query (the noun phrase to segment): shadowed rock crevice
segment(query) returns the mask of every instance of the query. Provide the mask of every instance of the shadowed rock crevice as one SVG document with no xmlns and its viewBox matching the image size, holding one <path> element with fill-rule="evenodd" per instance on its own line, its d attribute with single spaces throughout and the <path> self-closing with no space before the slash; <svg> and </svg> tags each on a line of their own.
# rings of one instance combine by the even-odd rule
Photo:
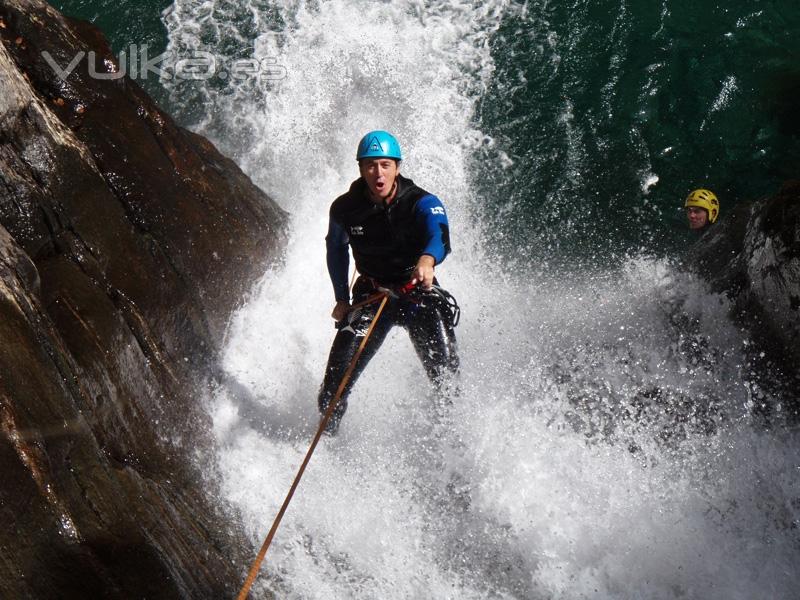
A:
<svg viewBox="0 0 800 600">
<path fill-rule="evenodd" d="M 94 52 L 93 72 L 111 77 L 119 67 L 102 34 L 89 24 L 70 20 L 40 0 L 5 0 L 0 5 L 0 395 L 0 465 L 5 477 L 0 493 L 0 518 L 8 525 L 0 536 L 0 596 L 12 598 L 222 598 L 234 596 L 252 553 L 230 511 L 214 504 L 214 466 L 201 464 L 210 458 L 209 420 L 200 404 L 208 378 L 219 378 L 218 356 L 228 318 L 255 280 L 282 255 L 287 219 L 285 213 L 207 140 L 179 127 L 130 78 L 99 79 L 90 75 L 88 54 Z M 47 60 L 66 67 L 78 54 L 83 57 L 65 81 Z"/>
</svg>

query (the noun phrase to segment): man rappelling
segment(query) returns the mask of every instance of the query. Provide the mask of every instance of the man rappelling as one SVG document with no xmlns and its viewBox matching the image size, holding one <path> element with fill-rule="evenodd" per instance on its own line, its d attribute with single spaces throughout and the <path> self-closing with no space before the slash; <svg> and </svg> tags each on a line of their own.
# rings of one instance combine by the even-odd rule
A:
<svg viewBox="0 0 800 600">
<path fill-rule="evenodd" d="M 347 396 L 359 375 L 380 346 L 391 328 L 396 325 L 406 328 L 427 375 L 441 395 L 447 394 L 459 367 L 454 329 L 458 319 L 458 307 L 453 297 L 439 286 L 434 274 L 435 268 L 450 252 L 449 226 L 445 208 L 437 197 L 415 185 L 412 180 L 400 175 L 401 151 L 398 141 L 389 132 L 378 130 L 367 133 L 359 143 L 356 156 L 361 176 L 351 184 L 349 191 L 335 199 L 330 208 L 328 233 L 326 237 L 327 263 L 336 301 L 332 314 L 337 323 L 338 331 L 333 342 L 318 400 L 319 410 L 323 415 L 333 399 L 339 397 L 324 431 L 335 435 L 347 407 Z M 349 255 L 348 249 L 352 251 L 358 276 L 351 294 L 348 285 Z M 379 319 L 378 298 L 389 298 Z"/>
<path fill-rule="evenodd" d="M 362 138 L 357 151 L 360 177 L 352 183 L 348 192 L 334 200 L 330 208 L 329 230 L 326 237 L 327 261 L 336 301 L 332 314 L 338 329 L 331 350 L 318 402 L 322 418 L 307 453 L 237 596 L 237 600 L 247 598 L 275 534 L 323 433 L 335 435 L 346 408 L 347 395 L 355 381 L 394 325 L 405 327 L 430 379 L 436 388 L 440 399 L 446 403 L 459 366 L 454 331 L 460 311 L 453 297 L 438 285 L 434 272 L 450 251 L 449 226 L 444 207 L 439 199 L 398 173 L 402 155 L 398 141 L 386 131 L 372 131 Z M 353 288 L 351 305 L 348 284 L 349 248 L 353 254 L 359 276 Z"/>
</svg>

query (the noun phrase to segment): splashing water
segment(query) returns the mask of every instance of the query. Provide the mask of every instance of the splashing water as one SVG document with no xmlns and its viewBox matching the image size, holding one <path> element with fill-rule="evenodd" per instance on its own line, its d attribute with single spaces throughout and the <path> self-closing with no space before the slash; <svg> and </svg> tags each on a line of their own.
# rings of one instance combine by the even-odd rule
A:
<svg viewBox="0 0 800 600">
<path fill-rule="evenodd" d="M 662 259 L 635 255 L 604 271 L 563 271 L 498 258 L 491 244 L 504 236 L 502 221 L 484 225 L 468 166 L 476 148 L 491 143 L 474 123 L 475 106 L 492 75 L 491 37 L 504 15 L 517 10 L 502 2 L 262 2 L 178 0 L 166 17 L 172 50 L 206 47 L 223 56 L 277 54 L 288 76 L 280 81 L 172 82 L 173 102 L 205 133 L 211 136 L 293 215 L 293 229 L 284 267 L 264 274 L 247 305 L 233 317 L 226 343 L 225 367 L 233 382 L 211 400 L 223 494 L 238 508 L 255 547 L 260 544 L 287 491 L 317 424 L 316 397 L 334 330 L 328 314 L 334 302 L 323 258 L 328 205 L 357 175 L 354 154 L 359 136 L 371 128 L 393 130 L 405 148 L 404 173 L 445 200 L 451 221 L 455 253 L 437 271 L 441 281 L 460 301 L 464 316 L 458 330 L 463 372 L 461 390 L 444 422 L 436 422 L 429 384 L 402 329 L 392 333 L 355 387 L 339 436 L 321 443 L 270 550 L 260 588 L 284 598 L 789 598 L 798 587 L 798 443 L 789 436 L 759 431 L 751 423 L 754 395 L 747 371 L 746 338 L 727 318 L 727 301 Z"/>
</svg>

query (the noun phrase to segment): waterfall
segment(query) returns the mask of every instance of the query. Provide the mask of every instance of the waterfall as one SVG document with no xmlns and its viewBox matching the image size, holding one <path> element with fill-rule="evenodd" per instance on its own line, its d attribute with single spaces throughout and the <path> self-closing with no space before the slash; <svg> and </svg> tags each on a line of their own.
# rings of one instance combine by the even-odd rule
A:
<svg viewBox="0 0 800 600">
<path fill-rule="evenodd" d="M 730 598 L 791 597 L 798 587 L 798 444 L 786 435 L 762 431 L 752 422 L 757 397 L 747 367 L 747 337 L 727 318 L 727 301 L 662 257 L 631 251 L 608 267 L 552 265 L 531 242 L 511 233 L 518 208 L 486 193 L 479 183 L 484 171 L 500 178 L 517 158 L 483 130 L 476 112 L 496 70 L 490 42 L 505 18 L 528 20 L 542 3 L 404 1 L 268 2 L 252 0 L 177 0 L 165 15 L 172 52 L 209 51 L 225 64 L 248 57 L 269 58 L 269 76 L 166 82 L 178 112 L 223 148 L 292 215 L 291 241 L 283 264 L 265 273 L 228 328 L 224 366 L 236 388 L 223 387 L 208 401 L 218 443 L 217 460 L 226 501 L 237 508 L 257 548 L 281 503 L 317 425 L 316 397 L 334 330 L 329 314 L 335 300 L 325 266 L 324 241 L 329 203 L 358 176 L 354 149 L 365 131 L 384 128 L 398 136 L 404 152 L 403 173 L 444 200 L 450 218 L 454 253 L 436 271 L 441 283 L 458 298 L 464 315 L 457 332 L 462 362 L 461 390 L 444 424 L 436 422 L 428 382 L 403 329 L 394 330 L 355 387 L 338 438 L 323 439 L 267 557 L 259 584 L 285 598 Z M 559 125 L 566 135 L 565 171 L 580 179 L 584 161 L 569 102 L 563 102 Z M 640 170 L 645 193 L 655 181 L 648 165 Z"/>
</svg>

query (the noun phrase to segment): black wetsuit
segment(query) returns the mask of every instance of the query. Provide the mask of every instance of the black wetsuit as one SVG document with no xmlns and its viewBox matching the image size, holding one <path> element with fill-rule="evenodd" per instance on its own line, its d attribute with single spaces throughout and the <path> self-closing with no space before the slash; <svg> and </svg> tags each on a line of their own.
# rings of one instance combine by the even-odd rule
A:
<svg viewBox="0 0 800 600">
<path fill-rule="evenodd" d="M 350 300 L 347 286 L 348 246 L 352 249 L 357 269 L 361 274 L 353 289 L 353 303 L 357 304 L 375 294 L 381 288 L 392 290 L 393 294 L 376 324 L 343 393 L 328 427 L 334 433 L 347 407 L 347 397 L 356 380 L 395 324 L 406 328 L 428 376 L 441 394 L 446 395 L 451 389 L 459 366 L 454 329 L 456 318 L 450 296 L 440 288 L 425 290 L 418 288 L 406 295 L 398 290 L 409 281 L 419 257 L 424 254 L 432 256 L 438 265 L 450 251 L 448 220 L 439 199 L 418 187 L 409 179 L 398 175 L 396 196 L 388 206 L 377 205 L 369 199 L 364 179 L 355 180 L 348 192 L 335 200 L 331 206 L 329 231 L 326 238 L 328 267 L 337 301 Z M 320 413 L 326 410 L 375 315 L 380 303 L 376 301 L 351 311 L 341 323 L 333 343 L 318 400 Z"/>
</svg>

